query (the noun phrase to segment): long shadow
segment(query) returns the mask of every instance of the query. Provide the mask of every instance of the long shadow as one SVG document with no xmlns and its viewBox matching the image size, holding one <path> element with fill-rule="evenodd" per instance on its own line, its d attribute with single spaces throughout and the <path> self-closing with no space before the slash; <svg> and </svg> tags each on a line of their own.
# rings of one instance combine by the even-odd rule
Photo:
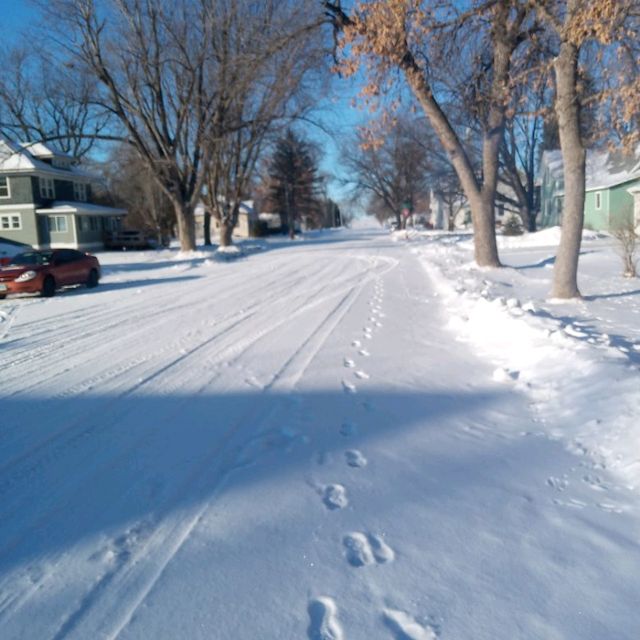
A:
<svg viewBox="0 0 640 640">
<path fill-rule="evenodd" d="M 448 394 L 444 393 L 395 393 L 383 390 L 363 395 L 355 406 L 351 395 L 335 392 L 284 394 L 258 392 L 217 395 L 171 396 L 102 395 L 59 398 L 3 398 L 0 438 L 0 575 L 45 555 L 56 555 L 85 540 L 95 540 L 130 527 L 132 522 L 143 522 L 151 528 L 164 517 L 210 503 L 232 477 L 235 491 L 306 466 L 315 451 L 342 455 L 346 447 L 363 447 L 401 437 L 403 432 L 417 429 L 425 433 L 439 430 L 460 412 L 482 412 L 501 400 L 502 392 Z M 468 478 L 447 477 L 447 491 L 463 490 Z M 473 461 L 473 467 L 488 473 L 497 460 Z"/>
<path fill-rule="evenodd" d="M 519 270 L 523 270 L 543 268 L 549 265 L 555 264 L 556 259 L 555 255 L 550 257 L 546 258 L 532 264 L 517 266 L 513 267 L 514 269 Z"/>
<path fill-rule="evenodd" d="M 583 297 L 587 301 L 591 301 L 609 299 L 613 299 L 632 296 L 639 295 L 640 293 L 640 289 L 630 291 L 618 292 L 603 294 L 596 294 Z"/>
<path fill-rule="evenodd" d="M 582 341 L 598 342 L 602 334 L 602 330 L 596 326 L 579 319 L 573 316 L 560 315 L 556 315 L 544 309 L 538 309 L 535 315 L 548 319 L 563 323 L 565 325 L 576 325 L 579 331 L 571 334 L 572 338 Z M 636 350 L 634 341 L 623 335 L 607 332 L 607 340 L 606 345 L 617 349 L 633 364 L 640 364 L 640 352 Z M 609 295 L 584 297 L 589 300 L 601 298 L 614 297 L 619 297 L 626 294 L 613 294 Z M 628 295 L 639 294 L 640 290 L 633 292 L 628 292 Z"/>
<path fill-rule="evenodd" d="M 556 256 L 554 255 L 531 264 L 517 266 L 513 266 L 514 269 L 519 270 L 525 270 L 532 269 L 543 268 L 550 265 L 554 265 L 556 260 Z M 592 250 L 586 250 L 579 252 L 581 257 L 589 254 L 596 253 L 596 251 Z"/>
</svg>

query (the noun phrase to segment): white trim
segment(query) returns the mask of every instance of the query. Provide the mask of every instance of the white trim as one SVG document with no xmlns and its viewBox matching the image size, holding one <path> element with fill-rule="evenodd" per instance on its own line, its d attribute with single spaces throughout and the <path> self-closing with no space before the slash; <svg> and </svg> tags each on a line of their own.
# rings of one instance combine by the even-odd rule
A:
<svg viewBox="0 0 640 640">
<path fill-rule="evenodd" d="M 17 212 L 8 212 L 6 213 L 0 213 L 0 232 L 4 232 L 19 231 L 23 230 L 22 219 L 21 213 Z M 8 221 L 10 226 L 7 228 L 3 227 L 2 220 L 5 217 Z M 12 218 L 18 217 L 18 227 L 15 227 L 14 228 Z"/>
<path fill-rule="evenodd" d="M 6 210 L 21 209 L 27 210 L 28 209 L 34 210 L 36 205 L 32 204 L 13 204 L 15 205 L 7 204 L 3 204 L 1 205 L 0 206 L 0 211 Z"/>
<path fill-rule="evenodd" d="M 72 249 L 78 249 L 77 243 L 59 242 L 53 242 L 47 243 L 40 245 L 34 245 L 34 248 L 42 250 L 43 249 L 65 249 L 63 248 Z"/>
<path fill-rule="evenodd" d="M 78 244 L 78 237 L 76 225 L 76 216 L 72 215 L 71 217 L 72 225 L 72 229 L 74 241 L 77 246 Z"/>
<path fill-rule="evenodd" d="M 7 195 L 5 196 L 0 195 L 0 199 L 10 199 L 11 197 L 11 191 L 10 180 L 9 176 L 6 176 L 0 175 L 0 179 L 4 178 L 6 181 Z"/>
</svg>

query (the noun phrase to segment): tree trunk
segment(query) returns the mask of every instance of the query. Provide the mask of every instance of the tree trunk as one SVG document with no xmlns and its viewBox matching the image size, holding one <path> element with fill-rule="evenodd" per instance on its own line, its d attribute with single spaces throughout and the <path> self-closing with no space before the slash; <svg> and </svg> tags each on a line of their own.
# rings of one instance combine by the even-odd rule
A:
<svg viewBox="0 0 640 640">
<path fill-rule="evenodd" d="M 222 218 L 220 222 L 220 230 L 219 243 L 221 247 L 227 247 L 232 246 L 233 242 L 232 235 L 234 226 L 233 221 Z"/>
<path fill-rule="evenodd" d="M 554 267 L 552 297 L 566 299 L 581 297 L 577 280 L 577 274 L 584 219 L 586 153 L 583 145 L 580 127 L 580 110 L 577 89 L 577 74 L 579 50 L 577 46 L 568 42 L 563 42 L 554 64 L 557 88 L 557 95 L 555 109 L 558 120 L 560 141 L 564 168 L 564 199 L 561 238 Z"/>
<path fill-rule="evenodd" d="M 447 153 L 459 179 L 471 209 L 474 231 L 474 255 L 477 265 L 481 267 L 501 267 L 495 236 L 495 221 L 494 214 L 495 188 L 481 191 L 472 166 L 464 149 L 446 116 L 435 99 L 427 82 L 413 57 L 407 54 L 401 65 L 404 71 L 412 91 L 420 103 L 433 129 Z M 486 142 L 482 152 L 493 148 L 494 140 Z M 493 201 L 489 200 L 493 192 Z"/>
<path fill-rule="evenodd" d="M 211 235 L 211 217 L 212 219 L 211 213 L 208 208 L 205 208 L 204 215 L 204 246 L 212 246 Z"/>
<path fill-rule="evenodd" d="M 196 249 L 195 228 L 195 218 L 193 209 L 188 205 L 184 203 L 174 201 L 174 211 L 175 209 L 181 251 L 193 251 Z"/>
</svg>

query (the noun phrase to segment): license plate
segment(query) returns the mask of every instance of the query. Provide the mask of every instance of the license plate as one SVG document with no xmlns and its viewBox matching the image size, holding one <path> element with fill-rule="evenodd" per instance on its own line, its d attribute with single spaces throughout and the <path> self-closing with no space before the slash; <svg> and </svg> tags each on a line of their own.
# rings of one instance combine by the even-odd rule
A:
<svg viewBox="0 0 640 640">
<path fill-rule="evenodd" d="M 4 284 L 0 283 L 0 291 L 4 291 L 7 290 L 7 286 Z"/>
</svg>

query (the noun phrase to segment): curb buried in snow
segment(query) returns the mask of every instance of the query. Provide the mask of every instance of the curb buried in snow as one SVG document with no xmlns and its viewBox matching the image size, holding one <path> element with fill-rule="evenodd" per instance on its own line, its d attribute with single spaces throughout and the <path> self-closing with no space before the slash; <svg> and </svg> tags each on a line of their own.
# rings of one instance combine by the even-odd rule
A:
<svg viewBox="0 0 640 640">
<path fill-rule="evenodd" d="M 411 251 L 416 254 L 449 314 L 447 326 L 457 338 L 470 344 L 479 355 L 494 363 L 493 383 L 509 385 L 530 397 L 548 437 L 563 440 L 571 451 L 602 460 L 605 466 L 619 475 L 631 487 L 640 486 L 640 465 L 635 454 L 640 436 L 640 426 L 633 417 L 639 401 L 637 371 L 629 372 L 628 361 L 619 351 L 609 346 L 607 334 L 603 334 L 597 344 L 590 344 L 577 323 L 558 320 L 537 309 L 533 302 L 522 303 L 515 297 L 491 296 L 491 272 L 470 267 L 467 253 L 460 248 L 430 238 L 428 243 L 412 243 Z M 603 380 L 616 381 L 616 394 Z"/>
</svg>

